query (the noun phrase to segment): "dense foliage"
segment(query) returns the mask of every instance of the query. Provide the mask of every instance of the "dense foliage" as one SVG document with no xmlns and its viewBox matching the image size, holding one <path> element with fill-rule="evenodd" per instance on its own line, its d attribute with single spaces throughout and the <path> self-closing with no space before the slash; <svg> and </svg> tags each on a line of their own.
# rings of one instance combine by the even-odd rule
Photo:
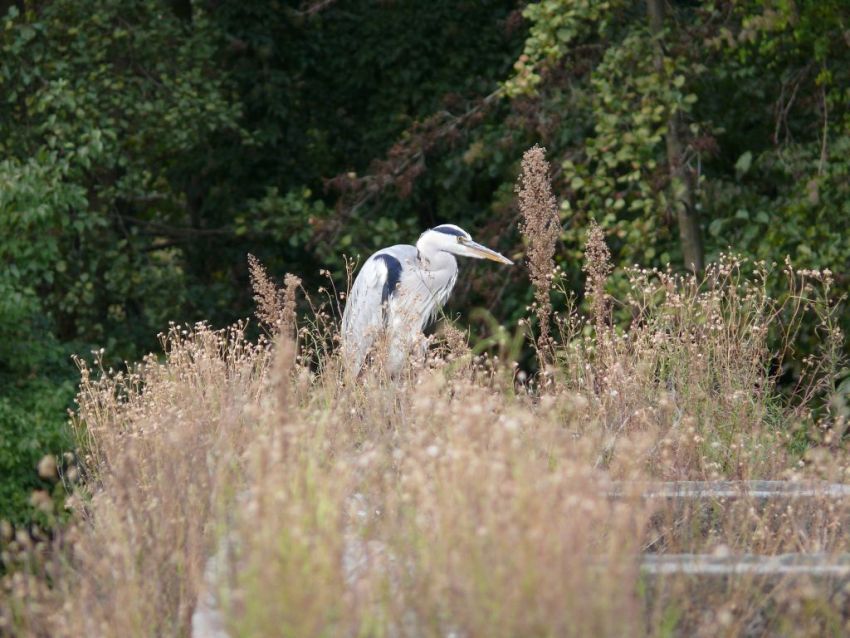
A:
<svg viewBox="0 0 850 638">
<path fill-rule="evenodd" d="M 107 367 L 149 351 L 169 321 L 226 323 L 251 312 L 245 255 L 253 251 L 276 273 L 297 272 L 311 286 L 320 267 L 330 267 L 338 284 L 344 281 L 342 254 L 366 255 L 377 246 L 413 240 L 422 228 L 444 220 L 459 223 L 504 253 L 522 258 L 513 188 L 522 152 L 537 141 L 548 147 L 563 225 L 557 259 L 577 293 L 583 288 L 579 259 L 590 218 L 605 228 L 617 263 L 683 266 L 696 245 L 679 232 L 690 223 L 709 262 L 729 248 L 756 258 L 835 270 L 837 295 L 848 290 L 850 196 L 850 8 L 841 0 L 590 1 L 436 0 L 285 2 L 51 0 L 0 4 L 0 205 L 0 477 L 0 518 L 29 521 L 29 493 L 53 485 L 35 472 L 39 458 L 71 447 L 63 426 L 76 378 L 70 355 L 104 347 Z M 525 274 L 483 269 L 461 280 L 452 308 L 484 306 L 500 321 L 516 320 L 532 297 Z"/>
</svg>

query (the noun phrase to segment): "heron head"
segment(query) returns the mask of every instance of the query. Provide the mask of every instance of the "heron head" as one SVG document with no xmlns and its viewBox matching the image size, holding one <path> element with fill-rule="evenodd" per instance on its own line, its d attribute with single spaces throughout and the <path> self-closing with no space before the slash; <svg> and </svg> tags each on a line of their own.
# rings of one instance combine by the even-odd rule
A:
<svg viewBox="0 0 850 638">
<path fill-rule="evenodd" d="M 499 253 L 484 246 L 472 240 L 470 234 L 459 227 L 451 224 L 443 224 L 426 231 L 420 236 L 417 246 L 421 251 L 424 247 L 431 250 L 448 252 L 455 255 L 495 261 L 500 263 L 512 265 L 512 261 Z"/>
</svg>

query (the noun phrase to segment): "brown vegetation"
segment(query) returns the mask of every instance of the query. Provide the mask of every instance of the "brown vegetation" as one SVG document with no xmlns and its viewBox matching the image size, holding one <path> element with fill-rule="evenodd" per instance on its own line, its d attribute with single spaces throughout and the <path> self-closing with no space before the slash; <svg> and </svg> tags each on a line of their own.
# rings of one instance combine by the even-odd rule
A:
<svg viewBox="0 0 850 638">
<path fill-rule="evenodd" d="M 521 229 L 527 243 L 528 268 L 535 293 L 535 308 L 538 321 L 538 351 L 544 360 L 551 349 L 549 338 L 549 321 L 552 310 L 550 295 L 555 267 L 554 258 L 556 244 L 561 234 L 561 226 L 556 199 L 551 188 L 549 173 L 549 164 L 546 159 L 544 148 L 536 145 L 523 154 L 522 169 L 516 189 L 520 211 L 523 221 Z"/>
<path fill-rule="evenodd" d="M 753 499 L 641 499 L 639 484 L 653 479 L 844 479 L 848 470 L 840 438 L 846 423 L 839 409 L 819 408 L 830 393 L 836 350 L 828 348 L 804 368 L 804 382 L 792 397 L 779 393 L 774 370 L 781 358 L 777 333 L 792 335 L 804 312 L 820 318 L 829 343 L 834 311 L 821 295 L 829 274 L 786 271 L 793 293 L 781 304 L 764 293 L 769 269 L 728 257 L 709 269 L 705 282 L 660 271 L 634 270 L 629 296 L 616 302 L 632 309 L 632 325 L 616 329 L 598 320 L 554 313 L 553 368 L 533 383 L 518 384 L 513 367 L 471 353 L 462 334 L 449 328 L 434 356 L 399 382 L 374 372 L 357 384 L 342 384 L 338 361 L 315 346 L 329 341 L 327 311 L 319 306 L 301 330 L 301 353 L 288 332 L 250 344 L 241 324 L 220 332 L 203 325 L 170 331 L 164 339 L 165 358 L 150 357 L 127 372 L 112 373 L 83 366 L 76 426 L 87 455 L 88 478 L 75 495 L 73 523 L 51 541 L 20 538 L 9 545 L 7 559 L 20 567 L 6 578 L 2 623 L 17 635 L 186 636 L 199 600 L 211 599 L 229 636 L 389 635 L 407 636 L 666 635 L 813 635 L 848 630 L 844 593 L 829 577 L 743 575 L 711 578 L 641 573 L 642 555 L 848 553 L 848 499 L 828 496 L 769 504 Z M 274 304 L 283 297 L 253 263 L 265 320 L 281 316 Z M 818 433 L 803 454 L 791 444 L 805 432 Z"/>
</svg>

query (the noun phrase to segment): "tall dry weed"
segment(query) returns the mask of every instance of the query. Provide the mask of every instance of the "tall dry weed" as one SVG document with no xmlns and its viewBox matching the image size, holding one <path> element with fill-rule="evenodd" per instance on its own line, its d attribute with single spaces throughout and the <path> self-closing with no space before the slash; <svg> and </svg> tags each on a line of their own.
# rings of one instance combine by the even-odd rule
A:
<svg viewBox="0 0 850 638">
<path fill-rule="evenodd" d="M 612 271 L 611 256 L 602 230 L 595 221 L 591 221 L 589 226 L 582 270 L 586 273 L 585 296 L 591 301 L 591 315 L 598 339 L 605 334 L 609 319 L 609 301 L 605 288 L 608 278 Z"/>
<path fill-rule="evenodd" d="M 296 294 L 301 285 L 301 279 L 292 274 L 287 273 L 284 279 L 284 284 L 282 289 L 276 285 L 261 262 L 253 255 L 249 253 L 248 257 L 250 278 L 256 304 L 256 317 L 275 334 L 280 333 L 292 338 L 296 338 Z"/>
<path fill-rule="evenodd" d="M 549 179 L 549 164 L 546 159 L 544 148 L 536 145 L 523 154 L 522 169 L 516 188 L 522 220 L 521 230 L 527 244 L 527 261 L 534 290 L 539 333 L 537 343 L 540 356 L 547 359 L 552 347 L 549 336 L 550 329 L 549 322 L 552 309 L 550 293 L 554 268 L 554 256 L 556 243 L 560 236 L 561 226 L 557 203 Z"/>
</svg>

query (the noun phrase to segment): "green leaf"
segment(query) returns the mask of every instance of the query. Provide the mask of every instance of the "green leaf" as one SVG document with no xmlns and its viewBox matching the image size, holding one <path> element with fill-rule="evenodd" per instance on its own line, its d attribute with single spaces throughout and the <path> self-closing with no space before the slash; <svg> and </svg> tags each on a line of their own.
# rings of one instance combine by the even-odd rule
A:
<svg viewBox="0 0 850 638">
<path fill-rule="evenodd" d="M 736 171 L 739 177 L 745 174 L 750 170 L 752 162 L 753 157 L 751 151 L 747 151 L 740 156 L 735 165 Z"/>
<path fill-rule="evenodd" d="M 708 228 L 710 234 L 715 237 L 718 237 L 721 233 L 726 222 L 726 219 L 713 219 Z"/>
</svg>

